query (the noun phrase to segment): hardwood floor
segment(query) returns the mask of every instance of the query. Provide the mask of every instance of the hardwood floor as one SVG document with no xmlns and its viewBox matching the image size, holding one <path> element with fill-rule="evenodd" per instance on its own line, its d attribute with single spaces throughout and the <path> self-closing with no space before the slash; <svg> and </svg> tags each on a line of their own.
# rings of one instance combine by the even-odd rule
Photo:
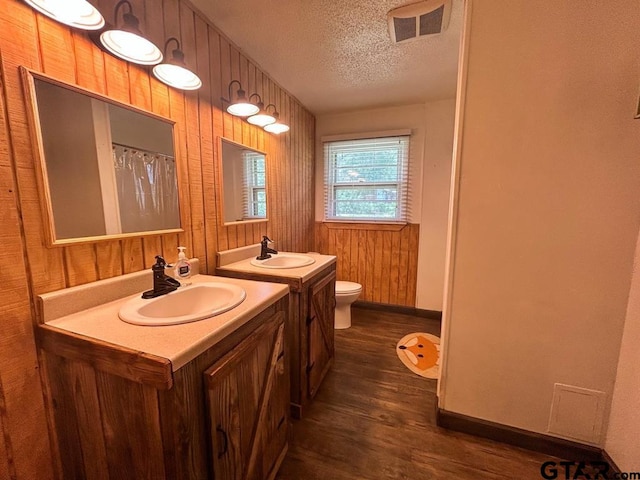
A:
<svg viewBox="0 0 640 480">
<path fill-rule="evenodd" d="M 543 462 L 558 459 L 488 440 L 443 429 L 435 425 L 436 381 L 421 377 L 409 371 L 396 356 L 395 343 L 406 334 L 417 331 L 439 335 L 439 322 L 407 315 L 352 308 L 352 328 L 345 330 L 336 330 L 336 361 L 302 420 L 294 421 L 289 451 L 277 476 L 277 480 L 430 479 L 456 480 L 505 479 L 513 480 L 540 479 L 540 467 Z"/>
</svg>

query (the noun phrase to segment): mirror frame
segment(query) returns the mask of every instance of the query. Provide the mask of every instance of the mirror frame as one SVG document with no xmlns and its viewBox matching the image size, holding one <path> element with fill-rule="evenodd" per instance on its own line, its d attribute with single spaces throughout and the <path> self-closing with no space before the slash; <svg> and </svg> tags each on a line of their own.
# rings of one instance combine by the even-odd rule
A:
<svg viewBox="0 0 640 480">
<path fill-rule="evenodd" d="M 223 136 L 218 136 L 218 157 L 217 162 L 219 174 L 219 187 L 218 191 L 219 197 L 218 208 L 219 224 L 225 226 L 230 226 L 268 222 L 270 209 L 269 194 L 269 185 L 267 168 L 266 168 L 268 156 L 267 152 L 258 149 L 233 140 Z M 225 221 L 224 216 L 224 195 L 223 172 L 223 160 L 222 156 L 223 148 L 223 141 L 245 149 L 248 149 L 261 154 L 265 156 L 265 190 L 267 201 L 267 213 L 265 218 L 228 222 Z"/>
<path fill-rule="evenodd" d="M 186 207 L 184 203 L 182 168 L 178 167 L 177 129 L 175 121 L 132 105 L 123 103 L 82 87 L 64 82 L 42 73 L 20 66 L 20 70 L 25 95 L 26 107 L 35 166 L 38 192 L 47 246 L 64 246 L 127 238 L 143 237 L 163 234 L 182 233 L 186 224 Z M 84 237 L 57 239 L 56 235 L 53 211 L 46 164 L 36 93 L 35 80 L 37 79 L 105 102 L 164 122 L 171 125 L 172 130 L 174 155 L 176 166 L 180 228 L 103 235 Z"/>
</svg>

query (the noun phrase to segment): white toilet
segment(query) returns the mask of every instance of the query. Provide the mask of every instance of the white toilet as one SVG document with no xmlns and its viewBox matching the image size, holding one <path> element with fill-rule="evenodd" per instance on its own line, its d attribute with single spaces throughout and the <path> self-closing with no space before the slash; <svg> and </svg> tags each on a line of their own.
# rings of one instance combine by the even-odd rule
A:
<svg viewBox="0 0 640 480">
<path fill-rule="evenodd" d="M 351 327 L 351 304 L 357 300 L 362 290 L 362 286 L 358 283 L 346 281 L 336 281 L 335 292 L 336 301 L 335 318 L 335 329 L 345 329 Z"/>
</svg>

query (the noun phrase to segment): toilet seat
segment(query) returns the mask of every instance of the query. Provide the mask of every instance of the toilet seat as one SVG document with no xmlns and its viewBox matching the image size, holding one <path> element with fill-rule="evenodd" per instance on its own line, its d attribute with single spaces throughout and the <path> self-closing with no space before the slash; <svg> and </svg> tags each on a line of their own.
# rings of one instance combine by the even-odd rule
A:
<svg viewBox="0 0 640 480">
<path fill-rule="evenodd" d="M 362 286 L 356 282 L 342 281 L 336 281 L 335 291 L 336 295 L 350 294 L 359 292 L 362 290 Z"/>
</svg>

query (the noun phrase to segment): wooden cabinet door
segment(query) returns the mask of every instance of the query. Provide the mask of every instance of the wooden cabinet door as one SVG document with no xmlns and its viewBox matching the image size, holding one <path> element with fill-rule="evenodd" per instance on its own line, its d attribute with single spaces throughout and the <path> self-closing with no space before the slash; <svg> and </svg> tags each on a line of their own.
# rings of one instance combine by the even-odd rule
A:
<svg viewBox="0 0 640 480">
<path fill-rule="evenodd" d="M 279 312 L 255 331 L 205 372 L 213 468 L 216 480 L 262 480 L 274 477 L 286 450 L 289 401 L 289 378 L 284 349 L 284 312 Z"/>
<path fill-rule="evenodd" d="M 334 355 L 334 329 L 335 307 L 335 283 L 336 275 L 333 271 L 309 287 L 309 316 L 307 320 L 308 330 L 307 334 L 308 342 L 308 360 L 307 369 L 308 391 L 309 397 L 314 398 L 318 388 L 331 365 Z"/>
</svg>

